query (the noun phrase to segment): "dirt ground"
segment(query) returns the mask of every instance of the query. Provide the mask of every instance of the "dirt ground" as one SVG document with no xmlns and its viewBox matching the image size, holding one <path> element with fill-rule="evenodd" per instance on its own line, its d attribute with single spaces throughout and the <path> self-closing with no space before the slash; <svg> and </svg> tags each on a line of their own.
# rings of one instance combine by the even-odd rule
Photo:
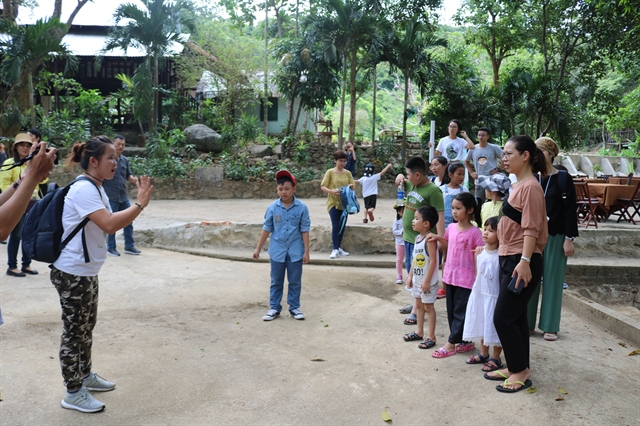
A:
<svg viewBox="0 0 640 426">
<path fill-rule="evenodd" d="M 46 264 L 35 264 L 41 275 L 19 279 L 0 275 L 0 303 L 6 322 L 0 329 L 0 383 L 2 390 L 0 421 L 2 425 L 139 424 L 185 425 L 206 424 L 294 424 L 299 425 L 384 424 L 380 415 L 386 407 L 395 424 L 636 424 L 640 423 L 640 356 L 627 356 L 634 348 L 603 329 L 565 310 L 559 341 L 545 342 L 538 331 L 532 338 L 532 381 L 537 393 L 500 394 L 494 388 L 497 383 L 484 380 L 478 366 L 466 365 L 466 354 L 436 360 L 414 343 L 403 343 L 402 335 L 413 330 L 403 324 L 397 308 L 409 300 L 407 292 L 394 283 L 394 270 L 320 266 L 306 266 L 303 275 L 302 309 L 308 319 L 296 322 L 287 313 L 273 322 L 261 321 L 268 307 L 269 264 L 224 261 L 146 248 L 141 256 L 110 257 L 100 273 L 100 307 L 93 348 L 94 371 L 118 384 L 114 391 L 95 395 L 107 405 L 103 413 L 85 414 L 59 407 L 64 393 L 57 356 L 61 327 L 58 297 L 49 281 Z M 438 343 L 446 341 L 445 301 L 436 302 Z M 6 262 L 6 251 L 1 247 L 0 264 Z M 568 392 L 560 402 L 559 386 Z"/>
</svg>

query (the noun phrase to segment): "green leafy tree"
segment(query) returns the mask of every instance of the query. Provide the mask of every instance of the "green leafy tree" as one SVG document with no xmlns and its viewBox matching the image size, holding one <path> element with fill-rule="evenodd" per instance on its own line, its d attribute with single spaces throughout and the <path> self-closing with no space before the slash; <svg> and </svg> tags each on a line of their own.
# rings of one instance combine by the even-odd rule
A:
<svg viewBox="0 0 640 426">
<path fill-rule="evenodd" d="M 345 100 L 347 77 L 349 78 L 350 109 L 349 128 L 349 141 L 354 139 L 356 123 L 356 104 L 358 95 L 357 86 L 358 74 L 362 71 L 373 66 L 373 60 L 384 45 L 385 35 L 392 33 L 387 21 L 383 17 L 368 12 L 366 3 L 359 3 L 355 0 L 327 0 L 323 12 L 313 17 L 309 30 L 310 40 L 321 43 L 330 62 L 334 62 L 341 59 L 343 68 L 341 110 L 338 136 L 340 145 L 343 139 Z"/>
<path fill-rule="evenodd" d="M 7 35 L 0 40 L 0 54 L 2 54 L 2 63 L 0 67 L 0 76 L 3 82 L 10 87 L 7 97 L 3 103 L 3 108 L 6 112 L 13 104 L 22 115 L 31 109 L 31 125 L 35 127 L 34 88 L 34 75 L 40 65 L 54 56 L 66 58 L 66 69 L 68 70 L 74 67 L 77 63 L 68 50 L 61 42 L 57 32 L 66 31 L 66 26 L 56 18 L 45 20 L 40 19 L 33 25 L 16 25 L 13 21 L 2 18 L 0 22 L 0 33 Z M 10 134 L 14 133 L 15 124 L 4 123 L 4 129 Z"/>
<path fill-rule="evenodd" d="M 389 63 L 392 71 L 399 70 L 404 75 L 404 112 L 402 140 L 402 162 L 405 163 L 407 144 L 406 137 L 407 129 L 406 124 L 408 116 L 409 88 L 410 79 L 419 88 L 420 94 L 424 96 L 427 86 L 428 77 L 436 72 L 438 64 L 429 51 L 430 48 L 437 46 L 446 46 L 446 40 L 434 37 L 432 33 L 428 33 L 426 27 L 416 16 L 409 20 L 401 23 L 401 27 L 391 42 L 385 49 L 385 58 Z"/>
<path fill-rule="evenodd" d="M 468 43 L 479 45 L 485 50 L 491 62 L 493 74 L 493 83 L 495 87 L 499 87 L 499 72 L 503 61 L 514 54 L 516 50 L 525 45 L 528 39 L 525 23 L 525 17 L 522 11 L 523 2 L 510 0 L 465 0 L 455 18 L 458 24 L 469 25 L 465 37 Z"/>
<path fill-rule="evenodd" d="M 170 53 L 173 44 L 186 42 L 182 34 L 183 29 L 192 28 L 193 22 L 190 15 L 187 3 L 180 1 L 175 3 L 164 0 L 147 0 L 145 9 L 141 9 L 132 3 L 121 4 L 114 13 L 115 26 L 104 48 L 105 52 L 115 48 L 120 48 L 126 51 L 131 47 L 139 48 L 145 51 L 146 57 L 144 63 L 136 69 L 133 79 L 135 91 L 141 90 L 145 96 L 152 95 L 153 103 L 153 112 L 149 119 L 150 131 L 156 131 L 159 108 L 159 77 L 161 61 Z M 149 94 L 149 88 L 150 84 L 154 86 Z"/>
</svg>

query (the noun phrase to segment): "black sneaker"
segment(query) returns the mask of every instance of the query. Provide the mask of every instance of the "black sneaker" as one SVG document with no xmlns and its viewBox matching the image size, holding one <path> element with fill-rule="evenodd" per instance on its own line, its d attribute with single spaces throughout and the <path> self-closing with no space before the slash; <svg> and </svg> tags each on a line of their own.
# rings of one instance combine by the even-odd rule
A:
<svg viewBox="0 0 640 426">
<path fill-rule="evenodd" d="M 115 249 L 108 249 L 107 252 L 110 255 L 116 257 L 120 256 L 120 253 Z"/>
<path fill-rule="evenodd" d="M 129 249 L 125 248 L 124 252 L 127 254 L 132 255 L 140 255 L 141 253 L 139 250 L 134 247 L 133 247 Z"/>
</svg>

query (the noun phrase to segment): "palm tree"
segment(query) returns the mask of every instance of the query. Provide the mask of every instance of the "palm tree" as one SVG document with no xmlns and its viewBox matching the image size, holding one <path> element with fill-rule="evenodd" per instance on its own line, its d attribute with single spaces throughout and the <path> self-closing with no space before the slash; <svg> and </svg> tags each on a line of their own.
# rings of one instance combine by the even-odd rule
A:
<svg viewBox="0 0 640 426">
<path fill-rule="evenodd" d="M 160 61 L 169 54 L 170 50 L 175 43 L 185 43 L 186 41 L 181 34 L 181 24 L 192 29 L 192 20 L 186 17 L 188 10 L 182 2 L 174 3 L 163 0 L 146 0 L 146 10 L 139 9 L 135 4 L 129 3 L 120 5 L 114 14 L 115 26 L 103 50 L 108 51 L 115 48 L 120 48 L 126 51 L 130 47 L 136 47 L 146 52 L 145 64 L 137 68 L 133 80 L 134 84 L 139 82 L 148 88 L 151 74 L 153 75 L 153 112 L 150 118 L 150 131 L 156 131 L 159 107 L 159 71 Z M 118 26 L 123 20 L 127 21 L 125 25 Z"/>
<path fill-rule="evenodd" d="M 9 105 L 15 105 L 20 113 L 24 116 L 29 108 L 31 112 L 31 125 L 35 128 L 34 88 L 33 76 L 39 66 L 53 57 L 66 58 L 65 72 L 77 66 L 77 62 L 68 49 L 61 43 L 61 39 L 57 35 L 61 31 L 66 31 L 66 26 L 54 17 L 47 20 L 40 19 L 34 25 L 16 25 L 12 20 L 0 19 L 0 33 L 6 35 L 0 39 L 0 53 L 2 57 L 2 63 L 0 67 L 0 77 L 4 83 L 11 87 L 3 107 L 6 113 Z M 14 134 L 20 123 L 7 123 L 10 127 L 4 127 L 4 131 L 8 134 Z"/>
<path fill-rule="evenodd" d="M 343 64 L 342 94 L 338 140 L 340 146 L 343 140 L 344 114 L 346 92 L 347 72 L 349 76 L 350 110 L 349 131 L 349 140 L 353 141 L 355 135 L 357 90 L 356 85 L 358 73 L 371 66 L 376 50 L 383 48 L 384 36 L 388 29 L 388 23 L 385 19 L 367 12 L 364 4 L 360 4 L 355 0 L 327 0 L 327 14 L 314 19 L 310 28 L 310 40 L 323 43 L 328 60 L 332 62 L 338 60 L 337 53 L 341 53 Z"/>
<path fill-rule="evenodd" d="M 428 77 L 437 64 L 427 49 L 437 46 L 446 46 L 446 41 L 427 33 L 426 26 L 415 17 L 409 20 L 401 23 L 401 29 L 395 36 L 391 43 L 385 47 L 384 57 L 390 63 L 390 72 L 401 71 L 404 77 L 404 112 L 402 142 L 402 162 L 405 163 L 407 146 L 406 133 L 407 109 L 409 96 L 408 89 L 410 79 L 418 87 L 422 96 L 424 96 Z"/>
</svg>

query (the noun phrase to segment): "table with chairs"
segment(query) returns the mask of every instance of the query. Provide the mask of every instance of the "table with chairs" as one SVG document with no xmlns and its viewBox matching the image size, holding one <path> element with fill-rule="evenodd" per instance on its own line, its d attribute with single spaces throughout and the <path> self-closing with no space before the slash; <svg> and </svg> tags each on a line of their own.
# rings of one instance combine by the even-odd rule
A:
<svg viewBox="0 0 640 426">
<path fill-rule="evenodd" d="M 576 188 L 577 204 L 577 212 L 579 225 L 587 227 L 592 224 L 597 228 L 597 221 L 607 221 L 611 215 L 619 215 L 618 222 L 623 221 L 635 224 L 634 215 L 640 215 L 640 202 L 639 198 L 640 184 L 640 180 L 636 181 L 632 181 L 630 186 L 626 184 L 627 178 L 624 177 L 625 183 L 620 185 L 616 179 L 611 183 L 611 178 L 606 182 L 593 183 L 589 181 L 578 179 L 573 181 Z"/>
</svg>

